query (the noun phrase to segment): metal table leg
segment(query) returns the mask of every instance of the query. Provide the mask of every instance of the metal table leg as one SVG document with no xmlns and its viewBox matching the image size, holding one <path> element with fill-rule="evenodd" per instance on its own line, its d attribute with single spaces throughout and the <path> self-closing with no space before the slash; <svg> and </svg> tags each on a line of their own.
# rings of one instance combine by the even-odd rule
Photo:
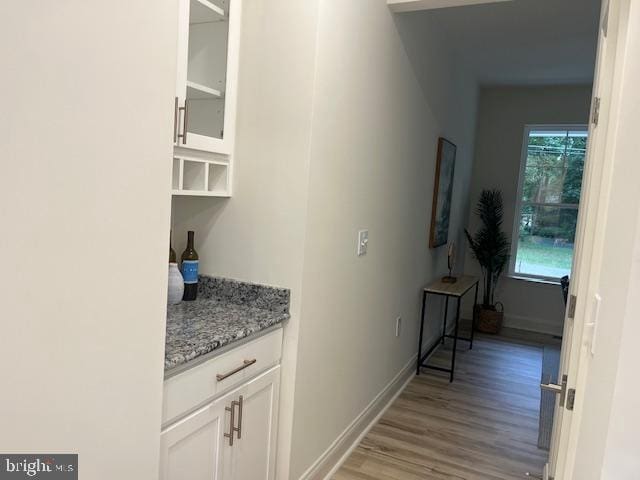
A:
<svg viewBox="0 0 640 480">
<path fill-rule="evenodd" d="M 422 347 L 424 326 L 424 322 L 425 308 L 427 292 L 423 291 L 422 307 L 421 311 L 420 326 L 420 333 L 419 338 L 418 353 L 416 371 L 416 375 L 419 375 L 422 361 Z"/>
<path fill-rule="evenodd" d="M 450 378 L 450 383 L 453 382 L 455 368 L 455 364 L 457 348 L 458 332 L 460 313 L 460 309 L 461 297 L 458 297 L 457 301 L 456 314 L 455 326 L 454 331 L 454 339 L 452 356 Z"/>
<path fill-rule="evenodd" d="M 443 327 L 441 339 L 441 344 L 443 344 L 444 345 L 447 332 L 446 327 L 447 325 L 448 307 L 449 296 L 445 296 L 445 308 L 443 322 Z"/>
<path fill-rule="evenodd" d="M 478 300 L 479 286 L 479 282 L 475 282 L 474 311 L 472 318 L 471 333 L 468 338 L 459 337 L 459 328 L 461 304 L 462 297 L 474 286 L 468 287 L 464 292 L 459 295 L 455 294 L 451 295 L 447 293 L 438 291 L 430 292 L 425 289 L 423 293 L 420 329 L 420 334 L 416 372 L 419 376 L 421 368 L 431 369 L 446 372 L 450 374 L 450 382 L 453 382 L 457 352 L 457 346 L 458 340 L 462 340 L 470 342 L 470 349 L 472 349 L 474 337 L 476 321 L 476 317 L 475 306 Z M 422 344 L 424 332 L 424 319 L 426 307 L 426 298 L 428 293 L 445 296 L 445 305 L 441 339 L 433 344 L 423 356 L 422 349 Z M 453 338 L 453 350 L 451 354 L 450 368 L 428 365 L 425 361 L 433 351 L 441 345 L 445 343 L 446 338 Z M 448 306 L 449 296 L 457 297 L 454 331 L 452 335 L 447 334 Z"/>
<path fill-rule="evenodd" d="M 470 337 L 470 351 L 473 347 L 474 333 L 476 325 L 476 308 L 478 297 L 478 292 L 479 282 L 477 282 L 475 287 L 474 304 L 473 303 L 472 316 L 471 332 Z"/>
</svg>

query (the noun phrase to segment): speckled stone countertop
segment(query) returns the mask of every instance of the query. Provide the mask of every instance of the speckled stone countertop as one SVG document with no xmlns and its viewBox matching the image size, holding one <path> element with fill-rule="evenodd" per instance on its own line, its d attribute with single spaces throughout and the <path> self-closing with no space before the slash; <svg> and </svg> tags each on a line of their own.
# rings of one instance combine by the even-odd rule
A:
<svg viewBox="0 0 640 480">
<path fill-rule="evenodd" d="M 174 369 L 224 346 L 250 336 L 284 321 L 289 318 L 290 293 L 288 289 L 278 288 L 241 282 L 233 280 L 206 276 L 200 276 L 198 299 L 191 302 L 184 302 L 168 307 L 167 316 L 167 328 L 165 352 L 165 375 Z"/>
</svg>

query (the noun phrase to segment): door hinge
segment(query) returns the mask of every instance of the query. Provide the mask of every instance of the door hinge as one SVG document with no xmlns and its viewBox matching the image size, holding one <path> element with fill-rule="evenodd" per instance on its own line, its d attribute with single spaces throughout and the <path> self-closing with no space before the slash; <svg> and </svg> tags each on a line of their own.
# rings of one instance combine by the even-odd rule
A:
<svg viewBox="0 0 640 480">
<path fill-rule="evenodd" d="M 598 124 L 599 119 L 600 105 L 601 101 L 600 97 L 594 97 L 593 101 L 592 116 L 592 122 L 596 127 Z"/>
<path fill-rule="evenodd" d="M 573 319 L 574 319 L 577 301 L 577 297 L 574 295 L 570 295 L 569 299 L 568 314 L 568 318 Z"/>
<path fill-rule="evenodd" d="M 572 389 L 568 389 L 565 407 L 568 410 L 573 411 L 574 407 L 576 391 L 575 389 L 571 388 Z"/>
</svg>

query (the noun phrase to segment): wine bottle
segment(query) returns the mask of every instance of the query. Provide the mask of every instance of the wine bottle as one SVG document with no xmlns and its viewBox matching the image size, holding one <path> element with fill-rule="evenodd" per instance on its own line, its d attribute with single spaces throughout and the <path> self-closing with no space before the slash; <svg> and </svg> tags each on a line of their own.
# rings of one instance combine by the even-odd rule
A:
<svg viewBox="0 0 640 480">
<path fill-rule="evenodd" d="M 170 244 L 169 259 L 169 263 L 177 263 L 176 257 L 176 253 L 172 246 L 172 233 L 170 230 Z"/>
<path fill-rule="evenodd" d="M 188 231 L 188 239 L 187 246 L 181 257 L 182 265 L 182 273 L 185 285 L 183 300 L 186 301 L 192 301 L 196 299 L 198 286 L 198 274 L 199 258 L 194 246 L 194 231 Z"/>
</svg>

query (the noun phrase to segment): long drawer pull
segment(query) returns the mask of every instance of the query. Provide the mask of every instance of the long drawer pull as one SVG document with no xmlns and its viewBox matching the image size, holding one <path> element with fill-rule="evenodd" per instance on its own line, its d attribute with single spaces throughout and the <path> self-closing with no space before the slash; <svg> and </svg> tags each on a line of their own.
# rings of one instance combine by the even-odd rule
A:
<svg viewBox="0 0 640 480">
<path fill-rule="evenodd" d="M 243 370 L 256 363 L 258 359 L 252 359 L 250 360 L 244 360 L 242 365 L 224 374 L 217 374 L 216 377 L 217 381 L 221 381 Z"/>
</svg>

